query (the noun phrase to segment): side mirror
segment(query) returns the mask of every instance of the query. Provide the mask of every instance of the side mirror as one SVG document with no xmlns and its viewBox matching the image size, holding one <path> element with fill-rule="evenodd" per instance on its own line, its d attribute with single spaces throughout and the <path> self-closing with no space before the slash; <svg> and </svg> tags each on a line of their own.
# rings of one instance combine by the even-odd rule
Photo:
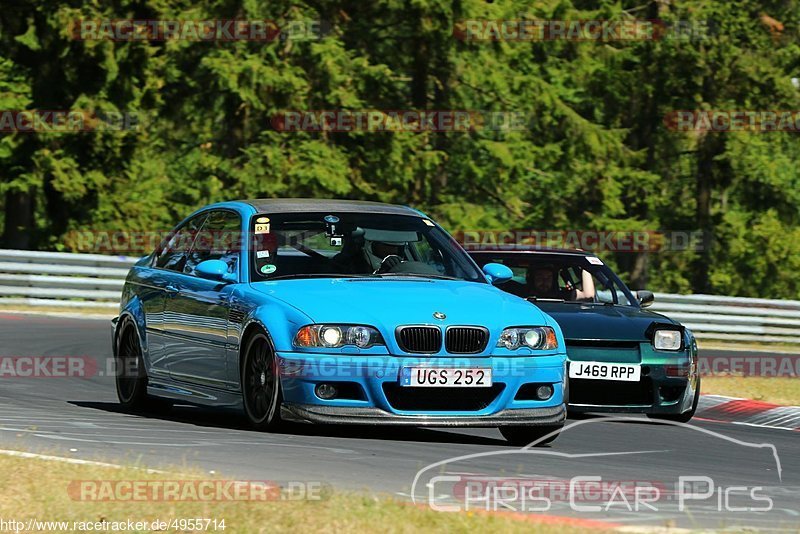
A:
<svg viewBox="0 0 800 534">
<path fill-rule="evenodd" d="M 509 267 L 498 263 L 489 263 L 484 265 L 482 270 L 489 282 L 494 285 L 500 284 L 509 281 L 513 277 L 513 273 Z"/>
<path fill-rule="evenodd" d="M 195 266 L 195 271 L 198 276 L 205 279 L 222 282 L 235 282 L 235 275 L 228 272 L 228 264 L 221 260 L 206 260 Z"/>
<path fill-rule="evenodd" d="M 648 307 L 652 305 L 654 301 L 654 296 L 653 292 L 645 290 L 640 290 L 636 292 L 636 295 L 642 308 Z"/>
</svg>

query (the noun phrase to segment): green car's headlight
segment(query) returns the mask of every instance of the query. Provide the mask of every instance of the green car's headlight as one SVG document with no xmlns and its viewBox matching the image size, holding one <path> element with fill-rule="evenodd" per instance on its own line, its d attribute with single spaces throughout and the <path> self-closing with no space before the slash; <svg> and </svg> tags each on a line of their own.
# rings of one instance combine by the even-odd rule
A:
<svg viewBox="0 0 800 534">
<path fill-rule="evenodd" d="M 552 327 L 516 327 L 503 330 L 496 346 L 512 350 L 524 347 L 536 350 L 547 350 L 559 348 L 555 332 Z"/>
<path fill-rule="evenodd" d="M 682 342 L 682 333 L 678 330 L 655 330 L 653 340 L 653 345 L 655 349 L 660 350 L 676 351 L 681 350 Z"/>
<path fill-rule="evenodd" d="M 374 327 L 359 325 L 339 325 L 324 324 L 320 325 L 308 325 L 299 329 L 294 338 L 293 345 L 299 348 L 338 348 L 349 345 L 364 349 L 377 345 L 383 345 L 384 341 L 380 333 Z"/>
</svg>

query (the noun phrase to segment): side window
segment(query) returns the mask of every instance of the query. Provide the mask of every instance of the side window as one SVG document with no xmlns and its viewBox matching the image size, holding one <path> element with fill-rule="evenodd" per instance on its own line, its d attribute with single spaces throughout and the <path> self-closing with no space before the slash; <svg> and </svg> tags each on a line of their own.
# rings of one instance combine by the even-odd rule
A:
<svg viewBox="0 0 800 534">
<path fill-rule="evenodd" d="M 175 230 L 165 243 L 161 246 L 155 257 L 154 267 L 177 271 L 183 271 L 186 258 L 186 254 L 190 251 L 198 232 L 206 217 L 205 213 L 192 218 L 183 225 Z"/>
<path fill-rule="evenodd" d="M 237 272 L 241 246 L 241 219 L 237 213 L 219 210 L 210 212 L 197 238 L 191 251 L 188 255 L 183 271 L 186 274 L 194 275 L 196 266 L 203 261 L 215 259 L 224 261 L 228 266 L 228 272 L 233 273 Z"/>
</svg>

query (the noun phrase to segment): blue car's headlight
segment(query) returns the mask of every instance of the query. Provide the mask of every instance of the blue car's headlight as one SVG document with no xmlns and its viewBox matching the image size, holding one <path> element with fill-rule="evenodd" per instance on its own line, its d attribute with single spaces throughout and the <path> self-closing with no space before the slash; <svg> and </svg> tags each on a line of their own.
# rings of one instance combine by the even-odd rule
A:
<svg viewBox="0 0 800 534">
<path fill-rule="evenodd" d="M 496 347 L 498 347 L 514 350 L 521 347 L 525 347 L 536 350 L 546 350 L 558 348 L 558 342 L 554 330 L 550 327 L 516 327 L 505 329 L 501 334 Z"/>
<path fill-rule="evenodd" d="M 338 348 L 349 345 L 364 349 L 377 345 L 385 344 L 380 333 L 373 327 L 361 325 L 344 325 L 324 324 L 322 325 L 308 325 L 299 329 L 294 338 L 293 345 L 299 348 Z"/>
</svg>

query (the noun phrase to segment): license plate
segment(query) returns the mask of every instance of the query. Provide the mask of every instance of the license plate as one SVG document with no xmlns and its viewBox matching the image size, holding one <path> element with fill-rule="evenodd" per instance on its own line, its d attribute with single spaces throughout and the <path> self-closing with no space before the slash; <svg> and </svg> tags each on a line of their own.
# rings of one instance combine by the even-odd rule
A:
<svg viewBox="0 0 800 534">
<path fill-rule="evenodd" d="M 452 368 L 408 367 L 401 370 L 400 379 L 400 386 L 421 387 L 490 387 L 492 383 L 491 368 L 464 368 L 460 369 Z"/>
<path fill-rule="evenodd" d="M 569 369 L 569 378 L 622 381 L 630 381 L 635 382 L 640 380 L 641 374 L 641 369 L 640 365 L 595 362 L 570 362 Z"/>
</svg>

